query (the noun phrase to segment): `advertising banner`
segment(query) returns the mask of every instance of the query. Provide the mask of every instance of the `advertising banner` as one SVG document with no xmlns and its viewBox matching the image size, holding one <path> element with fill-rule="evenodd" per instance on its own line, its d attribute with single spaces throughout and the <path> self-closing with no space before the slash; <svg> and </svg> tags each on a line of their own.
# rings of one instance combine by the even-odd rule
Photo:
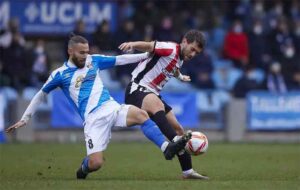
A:
<svg viewBox="0 0 300 190">
<path fill-rule="evenodd" d="M 196 95 L 193 93 L 163 93 L 163 100 L 167 102 L 172 108 L 178 120 L 182 125 L 182 126 L 191 128 L 196 127 L 199 121 L 198 117 L 198 113 L 196 105 Z M 56 90 L 52 92 L 53 100 L 53 106 L 51 122 L 52 127 L 56 128 L 73 127 L 82 127 L 83 122 L 73 105 L 69 103 L 69 102 L 61 90 Z M 124 91 L 118 91 L 116 92 L 111 92 L 111 96 L 119 103 L 124 103 Z"/>
<path fill-rule="evenodd" d="M 300 92 L 290 92 L 282 95 L 267 93 L 269 92 L 253 92 L 248 94 L 247 99 L 248 129 L 253 130 L 300 130 Z"/>
<path fill-rule="evenodd" d="M 81 19 L 85 22 L 86 30 L 89 33 L 93 32 L 98 24 L 100 24 L 103 20 L 107 20 L 109 23 L 112 31 L 116 30 L 117 16 L 117 3 L 113 1 L 71 1 L 61 0 L 63 1 L 55 0 L 43 0 L 39 1 L 35 0 L 10 1 L 6 0 L 0 0 L 0 28 L 4 28 L 9 19 L 14 18 L 18 18 L 20 22 L 20 29 L 23 34 L 42 34 L 49 35 L 47 34 L 55 35 L 53 34 L 62 35 L 73 31 L 75 22 Z"/>
</svg>

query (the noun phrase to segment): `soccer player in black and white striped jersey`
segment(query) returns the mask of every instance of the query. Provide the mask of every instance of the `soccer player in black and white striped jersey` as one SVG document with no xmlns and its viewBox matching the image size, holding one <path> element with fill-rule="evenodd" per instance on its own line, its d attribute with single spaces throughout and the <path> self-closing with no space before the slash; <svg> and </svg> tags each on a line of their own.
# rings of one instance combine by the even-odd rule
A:
<svg viewBox="0 0 300 190">
<path fill-rule="evenodd" d="M 159 94 L 163 87 L 168 81 L 170 78 L 175 77 L 182 81 L 189 82 L 191 77 L 180 74 L 180 69 L 182 66 L 184 61 L 187 61 L 203 51 L 206 42 L 204 34 L 197 30 L 189 30 L 184 36 L 180 44 L 172 42 L 160 42 L 156 41 L 150 42 L 136 41 L 138 42 L 127 42 L 120 45 L 119 49 L 123 51 L 129 51 L 136 50 L 144 52 L 149 52 L 153 55 L 139 64 L 132 73 L 132 80 L 127 87 L 125 97 L 125 102 L 136 106 L 148 112 L 152 119 L 159 127 L 165 136 L 171 141 L 176 141 L 177 135 L 184 135 L 184 129 L 177 120 L 170 106 L 164 102 Z M 179 161 L 183 172 L 182 178 L 186 179 L 208 179 L 208 177 L 200 174 L 193 170 L 191 156 L 183 150 L 182 154 L 178 154 Z"/>
</svg>

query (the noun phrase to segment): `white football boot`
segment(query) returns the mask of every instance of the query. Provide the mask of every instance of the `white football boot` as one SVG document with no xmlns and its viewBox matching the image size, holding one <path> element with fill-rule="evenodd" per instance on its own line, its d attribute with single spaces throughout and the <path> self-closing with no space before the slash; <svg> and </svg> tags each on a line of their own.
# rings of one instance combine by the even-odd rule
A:
<svg viewBox="0 0 300 190">
<path fill-rule="evenodd" d="M 193 170 L 191 173 L 187 174 L 183 174 L 182 177 L 184 179 L 193 179 L 208 180 L 209 178 L 209 177 L 202 175 L 197 172 Z"/>
</svg>

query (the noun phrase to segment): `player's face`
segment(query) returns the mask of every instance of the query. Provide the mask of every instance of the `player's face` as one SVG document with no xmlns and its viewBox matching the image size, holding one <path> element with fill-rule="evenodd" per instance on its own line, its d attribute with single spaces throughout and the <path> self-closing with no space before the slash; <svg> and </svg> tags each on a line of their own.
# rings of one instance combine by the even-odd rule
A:
<svg viewBox="0 0 300 190">
<path fill-rule="evenodd" d="M 78 68 L 83 68 L 85 65 L 86 59 L 89 52 L 89 47 L 88 43 L 78 43 L 69 48 L 69 54 L 72 61 Z"/>
<path fill-rule="evenodd" d="M 183 60 L 186 61 L 187 61 L 191 59 L 197 55 L 197 54 L 201 53 L 202 50 L 195 41 L 191 43 L 188 43 L 186 39 L 184 39 L 182 43 L 182 50 Z"/>
</svg>

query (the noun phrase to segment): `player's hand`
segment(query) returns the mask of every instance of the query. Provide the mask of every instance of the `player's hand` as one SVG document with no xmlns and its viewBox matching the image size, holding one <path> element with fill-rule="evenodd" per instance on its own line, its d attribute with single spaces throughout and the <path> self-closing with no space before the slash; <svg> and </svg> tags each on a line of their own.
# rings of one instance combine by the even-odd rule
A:
<svg viewBox="0 0 300 190">
<path fill-rule="evenodd" d="M 182 79 L 181 80 L 185 82 L 190 82 L 191 80 L 190 76 L 186 75 L 182 75 Z"/>
<path fill-rule="evenodd" d="M 133 46 L 131 42 L 124 42 L 126 43 L 122 43 L 118 48 L 124 52 L 128 53 L 132 53 L 134 51 Z"/>
<path fill-rule="evenodd" d="M 25 121 L 22 120 L 18 122 L 6 129 L 6 133 L 8 133 L 12 132 L 16 129 L 22 127 L 24 127 L 26 125 Z"/>
</svg>

